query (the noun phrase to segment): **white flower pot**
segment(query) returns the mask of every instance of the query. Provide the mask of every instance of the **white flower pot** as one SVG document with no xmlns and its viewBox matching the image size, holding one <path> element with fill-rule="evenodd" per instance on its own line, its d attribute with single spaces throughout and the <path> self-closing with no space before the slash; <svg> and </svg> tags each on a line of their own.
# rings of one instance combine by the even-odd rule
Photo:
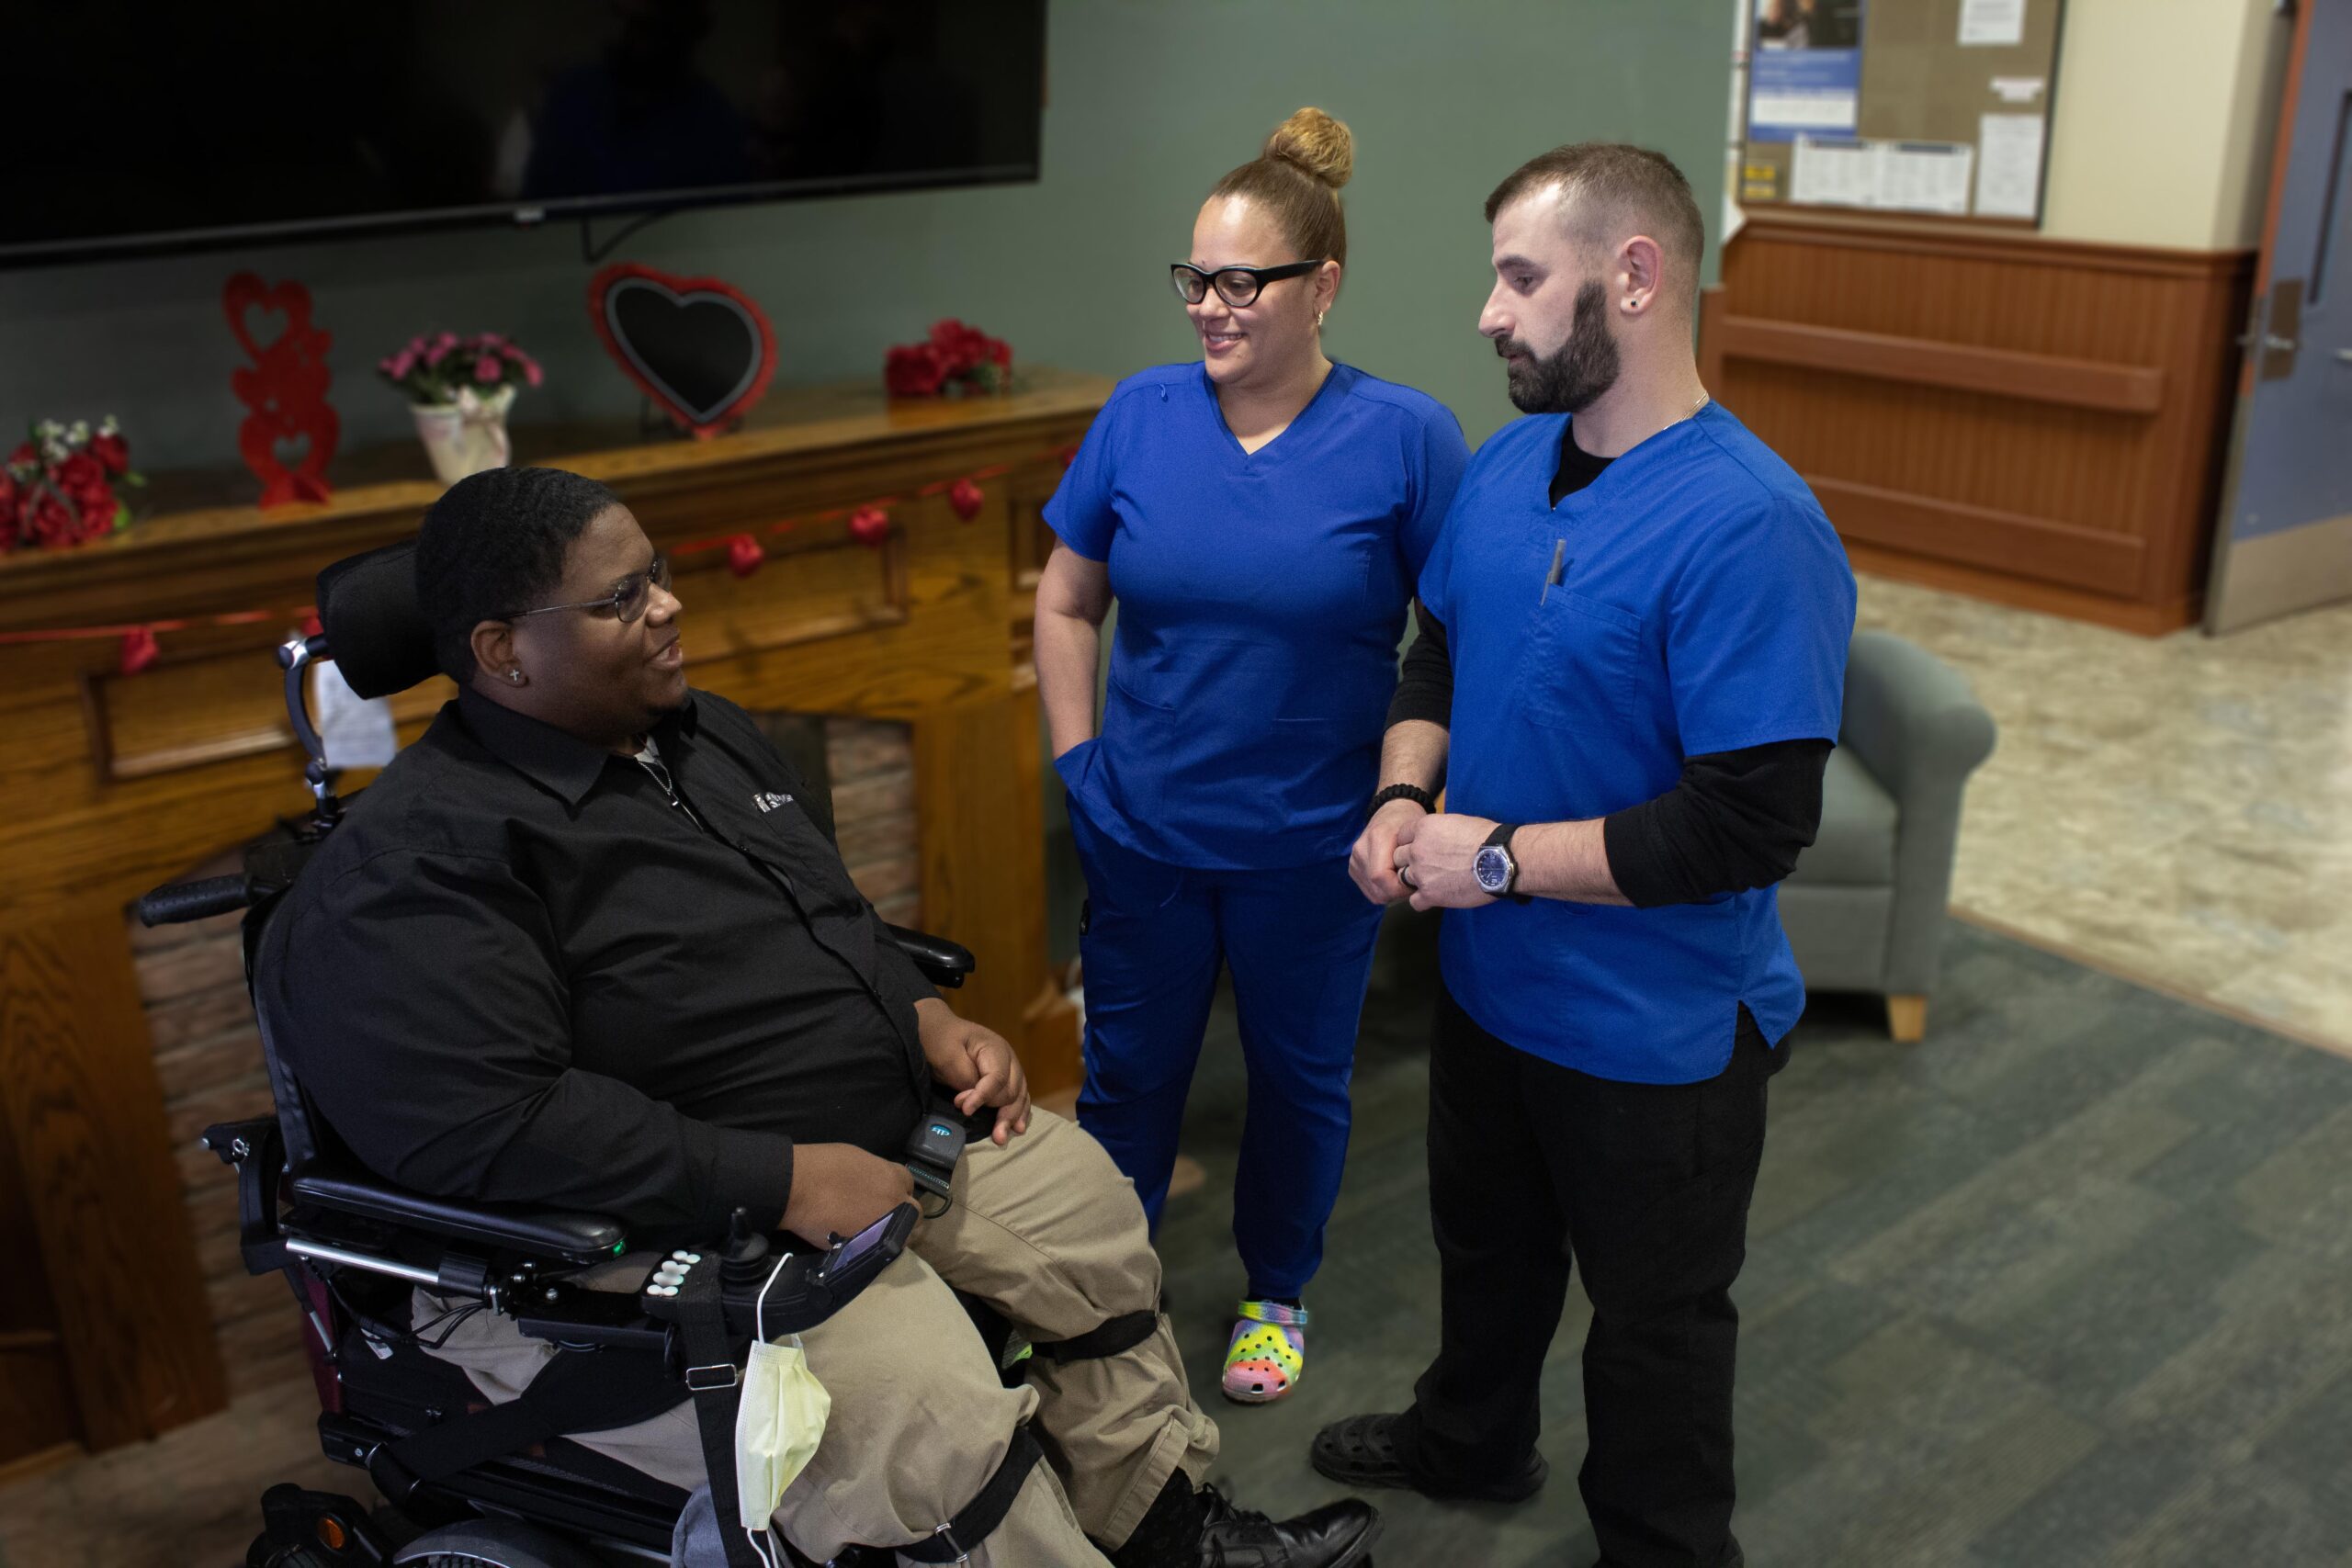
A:
<svg viewBox="0 0 2352 1568">
<path fill-rule="evenodd" d="M 511 454 L 505 422 L 517 390 L 511 385 L 502 385 L 483 397 L 462 391 L 459 402 L 445 405 L 412 405 L 416 428 L 438 479 L 447 485 L 477 472 L 506 465 Z"/>
</svg>

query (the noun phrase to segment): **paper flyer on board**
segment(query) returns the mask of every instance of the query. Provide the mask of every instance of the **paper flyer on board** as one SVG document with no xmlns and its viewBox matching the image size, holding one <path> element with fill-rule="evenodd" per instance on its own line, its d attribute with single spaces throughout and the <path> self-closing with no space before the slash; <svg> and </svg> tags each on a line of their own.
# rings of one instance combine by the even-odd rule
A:
<svg viewBox="0 0 2352 1568">
<path fill-rule="evenodd" d="M 1858 124 L 1864 0 L 1756 0 L 1755 48 L 1751 58 L 1747 135 L 1752 142 L 1791 141 L 1803 135 L 1854 131 Z"/>
<path fill-rule="evenodd" d="M 1959 23 L 1958 42 L 1963 46 L 2018 46 L 2023 40 L 2026 0 L 1962 0 Z"/>
<path fill-rule="evenodd" d="M 2032 219 L 2037 216 L 2045 121 L 2040 114 L 1984 114 L 1980 118 L 1979 164 L 1973 210 L 1979 216 Z"/>
<path fill-rule="evenodd" d="M 1793 151 L 1790 200 L 1799 204 L 1865 208 L 1883 210 L 1962 215 L 1968 213 L 1974 150 L 1964 143 L 1953 143 L 1798 137 Z"/>
</svg>

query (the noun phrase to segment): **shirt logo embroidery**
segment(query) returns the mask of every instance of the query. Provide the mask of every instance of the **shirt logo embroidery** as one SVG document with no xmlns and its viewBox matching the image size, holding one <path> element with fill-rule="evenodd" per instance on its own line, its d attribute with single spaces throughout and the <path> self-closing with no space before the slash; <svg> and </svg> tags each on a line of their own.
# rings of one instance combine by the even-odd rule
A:
<svg viewBox="0 0 2352 1568">
<path fill-rule="evenodd" d="M 764 814 L 793 803 L 793 797 L 787 794 L 755 792 L 752 796 L 753 804 L 759 811 Z"/>
</svg>

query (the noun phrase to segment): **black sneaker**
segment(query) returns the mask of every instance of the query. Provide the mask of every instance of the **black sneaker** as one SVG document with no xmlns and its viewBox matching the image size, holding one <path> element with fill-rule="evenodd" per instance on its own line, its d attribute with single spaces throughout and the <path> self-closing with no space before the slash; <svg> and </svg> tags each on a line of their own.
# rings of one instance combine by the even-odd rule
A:
<svg viewBox="0 0 2352 1568">
<path fill-rule="evenodd" d="M 1406 1463 L 1394 1440 L 1398 1415 L 1363 1415 L 1346 1418 L 1324 1427 L 1311 1443 L 1310 1459 L 1315 1470 L 1329 1478 L 1352 1487 L 1388 1487 L 1410 1490 L 1436 1500 L 1466 1500 L 1516 1503 L 1529 1498 L 1544 1484 L 1549 1468 L 1540 1453 L 1531 1451 L 1524 1464 L 1510 1475 L 1473 1483 L 1450 1483 L 1419 1474 Z"/>
<path fill-rule="evenodd" d="M 1197 1559 L 1200 1568 L 1368 1568 L 1371 1550 L 1382 1529 L 1379 1515 L 1372 1506 L 1353 1497 L 1329 1503 L 1288 1520 L 1275 1521 L 1261 1513 L 1236 1508 L 1217 1487 L 1202 1485 L 1197 1495 L 1204 1511 Z"/>
</svg>

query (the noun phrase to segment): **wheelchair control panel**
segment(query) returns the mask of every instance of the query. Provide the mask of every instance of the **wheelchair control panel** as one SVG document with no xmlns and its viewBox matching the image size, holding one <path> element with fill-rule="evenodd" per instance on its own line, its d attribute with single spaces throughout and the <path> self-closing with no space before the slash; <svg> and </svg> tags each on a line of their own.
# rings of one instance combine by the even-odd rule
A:
<svg viewBox="0 0 2352 1568">
<path fill-rule="evenodd" d="M 769 1338 L 814 1327 L 841 1309 L 902 1253 L 919 1216 L 914 1204 L 903 1203 L 851 1238 L 834 1238 L 828 1249 L 774 1256 L 764 1237 L 734 1235 L 723 1253 L 677 1249 L 659 1264 L 639 1294 L 645 1314 L 662 1322 L 676 1322 L 680 1314 L 679 1299 L 694 1276 L 717 1269 L 729 1330 L 763 1332 Z"/>
</svg>

